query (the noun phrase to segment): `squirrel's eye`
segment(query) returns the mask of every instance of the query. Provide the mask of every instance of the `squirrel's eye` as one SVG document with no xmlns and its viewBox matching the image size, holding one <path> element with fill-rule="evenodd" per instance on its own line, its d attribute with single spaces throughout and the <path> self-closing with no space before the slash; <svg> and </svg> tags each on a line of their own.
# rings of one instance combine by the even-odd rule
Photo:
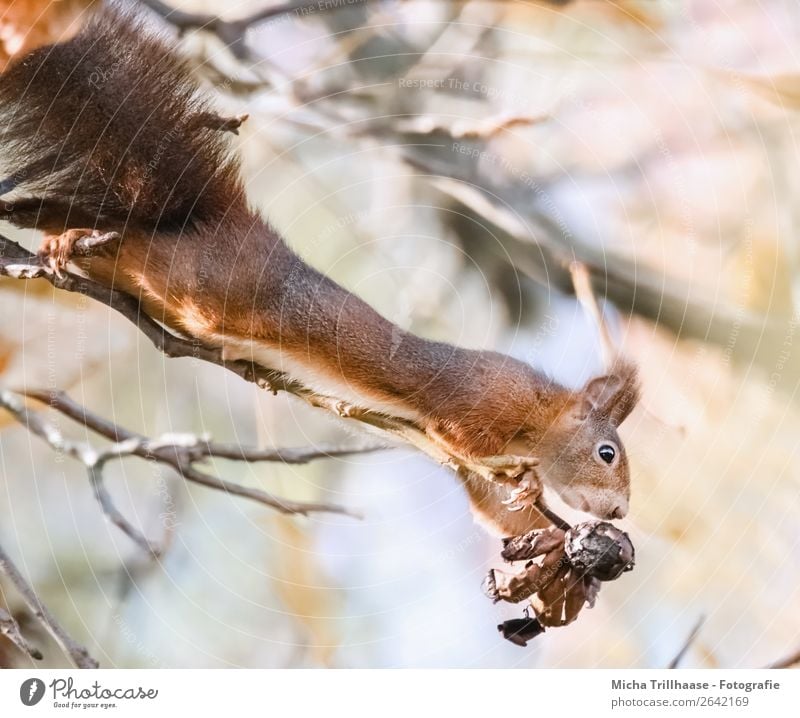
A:
<svg viewBox="0 0 800 718">
<path fill-rule="evenodd" d="M 605 463 L 610 464 L 614 461 L 616 454 L 614 447 L 608 444 L 601 444 L 597 450 L 600 457 Z"/>
</svg>

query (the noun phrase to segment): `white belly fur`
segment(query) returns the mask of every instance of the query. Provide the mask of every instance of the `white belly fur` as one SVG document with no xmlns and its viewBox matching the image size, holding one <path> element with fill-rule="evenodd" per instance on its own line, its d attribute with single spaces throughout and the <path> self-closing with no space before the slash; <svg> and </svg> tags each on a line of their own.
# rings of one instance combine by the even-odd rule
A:
<svg viewBox="0 0 800 718">
<path fill-rule="evenodd" d="M 357 406 L 389 415 L 416 421 L 421 419 L 420 414 L 410 408 L 384 401 L 357 391 L 352 386 L 325 373 L 323 369 L 310 362 L 304 362 L 293 356 L 287 351 L 260 341 L 251 339 L 242 339 L 229 336 L 213 335 L 212 339 L 223 351 L 224 358 L 229 361 L 242 360 L 249 361 L 265 368 L 282 372 L 315 392 L 336 398 Z"/>
</svg>

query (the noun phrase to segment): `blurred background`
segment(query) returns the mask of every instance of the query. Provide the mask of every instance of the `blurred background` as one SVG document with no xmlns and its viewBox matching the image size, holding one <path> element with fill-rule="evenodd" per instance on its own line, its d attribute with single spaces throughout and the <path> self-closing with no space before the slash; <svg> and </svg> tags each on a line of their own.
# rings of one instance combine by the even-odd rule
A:
<svg viewBox="0 0 800 718">
<path fill-rule="evenodd" d="M 482 577 L 498 560 L 499 543 L 473 522 L 464 496 L 451 473 L 406 449 L 297 466 L 217 463 L 220 475 L 293 498 L 332 500 L 365 512 L 363 522 L 335 516 L 283 517 L 262 506 L 186 484 L 167 470 L 133 458 L 109 468 L 109 487 L 123 512 L 150 537 L 170 542 L 165 557 L 152 562 L 100 514 L 82 466 L 55 454 L 0 412 L 0 541 L 54 612 L 106 667 L 661 667 L 669 664 L 701 617 L 705 620 L 681 665 L 693 667 L 758 667 L 800 647 L 800 362 L 796 334 L 800 295 L 797 231 L 800 9 L 795 0 L 581 0 L 568 1 L 324 0 L 297 10 L 263 0 L 168 0 L 175 9 L 236 20 L 272 7 L 273 14 L 247 26 L 187 22 L 156 1 L 132 1 L 179 44 L 224 112 L 250 114 L 235 142 L 244 160 L 250 198 L 304 257 L 403 327 L 431 338 L 512 353 L 574 387 L 603 368 L 597 329 L 573 296 L 566 265 L 574 258 L 587 264 L 617 344 L 642 367 L 644 399 L 621 429 L 632 464 L 632 508 L 622 525 L 637 546 L 637 569 L 603 588 L 596 606 L 567 628 L 549 630 L 522 649 L 501 639 L 495 626 L 521 609 L 494 605 L 481 592 Z M 163 358 L 126 320 L 78 296 L 55 292 L 46 283 L 0 280 L 0 385 L 64 389 L 90 409 L 141 433 L 206 432 L 221 441 L 281 447 L 353 440 L 353 428 L 291 398 L 267 394 L 212 365 Z M 0 62 L 70 32 L 91 9 L 85 0 L 1 0 Z M 0 600 L 45 649 L 47 665 L 66 665 L 8 585 L 0 583 Z M 0 635 L 0 664 L 31 665 Z M 89 438 L 82 428 L 54 415 L 52 421 L 73 439 Z M 39 239 L 3 226 L 2 231 L 33 249 Z M 584 517 L 552 502 L 571 521 Z"/>
</svg>

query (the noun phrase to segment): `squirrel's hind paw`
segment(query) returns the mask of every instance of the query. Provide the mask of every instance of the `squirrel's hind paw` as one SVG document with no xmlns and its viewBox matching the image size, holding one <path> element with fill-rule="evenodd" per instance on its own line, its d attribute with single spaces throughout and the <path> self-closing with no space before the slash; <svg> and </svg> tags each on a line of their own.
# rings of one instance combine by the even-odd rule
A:
<svg viewBox="0 0 800 718">
<path fill-rule="evenodd" d="M 46 235 L 39 250 L 38 255 L 43 264 L 49 268 L 56 276 L 61 277 L 70 261 L 74 258 L 76 245 L 81 240 L 87 240 L 86 250 L 100 246 L 120 238 L 117 232 L 109 232 L 105 233 L 98 230 L 79 228 L 81 229 L 71 229 L 57 235 Z"/>
</svg>

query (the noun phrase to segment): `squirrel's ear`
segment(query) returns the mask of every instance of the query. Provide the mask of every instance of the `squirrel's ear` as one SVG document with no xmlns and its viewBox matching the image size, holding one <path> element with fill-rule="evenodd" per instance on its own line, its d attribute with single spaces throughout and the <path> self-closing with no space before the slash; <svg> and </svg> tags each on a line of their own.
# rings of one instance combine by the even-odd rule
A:
<svg viewBox="0 0 800 718">
<path fill-rule="evenodd" d="M 591 379 L 580 392 L 580 413 L 584 419 L 590 412 L 594 412 L 609 419 L 610 423 L 618 427 L 628 416 L 638 401 L 639 397 L 639 385 L 636 366 L 626 360 L 619 358 L 615 363 L 610 372 L 606 375 Z"/>
</svg>

